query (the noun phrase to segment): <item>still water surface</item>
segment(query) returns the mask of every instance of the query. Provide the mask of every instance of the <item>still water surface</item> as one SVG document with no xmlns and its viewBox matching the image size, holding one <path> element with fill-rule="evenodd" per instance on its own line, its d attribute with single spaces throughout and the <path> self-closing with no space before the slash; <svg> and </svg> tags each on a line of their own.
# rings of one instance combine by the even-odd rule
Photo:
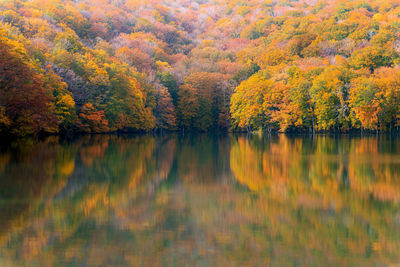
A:
<svg viewBox="0 0 400 267">
<path fill-rule="evenodd" d="M 384 137 L 290 137 L 283 135 L 268 138 L 256 136 L 213 136 L 207 135 L 185 136 L 176 135 L 158 136 L 88 136 L 68 141 L 52 137 L 40 142 L 23 141 L 9 145 L 0 151 L 0 266 L 256 266 L 384 266 L 400 263 L 400 139 Z"/>
</svg>

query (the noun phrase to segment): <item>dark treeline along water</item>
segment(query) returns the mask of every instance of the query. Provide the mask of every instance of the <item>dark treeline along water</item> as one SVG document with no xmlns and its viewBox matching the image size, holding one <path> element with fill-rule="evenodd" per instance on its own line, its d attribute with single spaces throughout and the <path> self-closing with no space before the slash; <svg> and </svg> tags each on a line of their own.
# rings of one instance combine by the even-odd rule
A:
<svg viewBox="0 0 400 267">
<path fill-rule="evenodd" d="M 22 141 L 10 144 L 2 149 L 0 155 L 0 266 L 229 266 L 254 266 L 269 265 L 298 266 L 382 266 L 400 263 L 400 139 L 382 136 L 362 137 L 290 137 L 283 135 L 267 138 L 258 136 L 232 135 L 215 136 L 205 135 L 126 136 L 108 135 L 85 136 L 71 141 L 51 137 L 43 141 Z"/>
</svg>

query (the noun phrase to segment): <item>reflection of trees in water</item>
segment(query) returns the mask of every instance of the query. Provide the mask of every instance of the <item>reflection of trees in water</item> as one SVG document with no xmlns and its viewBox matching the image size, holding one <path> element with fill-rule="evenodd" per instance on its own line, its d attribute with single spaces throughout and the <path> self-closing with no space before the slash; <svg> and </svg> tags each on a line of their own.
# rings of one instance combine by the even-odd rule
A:
<svg viewBox="0 0 400 267">
<path fill-rule="evenodd" d="M 229 173 L 229 151 L 230 145 L 228 136 L 193 135 L 189 135 L 178 139 L 179 144 L 177 154 L 177 168 L 178 170 L 177 177 L 185 183 L 208 184 L 206 183 L 214 184 L 216 179 L 225 178 Z"/>
<path fill-rule="evenodd" d="M 310 190 L 320 195 L 336 197 L 336 193 L 351 188 L 352 192 L 359 191 L 367 199 L 371 195 L 377 200 L 400 201 L 400 190 L 396 190 L 400 184 L 400 156 L 396 155 L 392 148 L 390 153 L 386 152 L 386 147 L 395 147 L 397 142 L 392 146 L 390 141 L 383 138 L 379 141 L 376 137 L 354 138 L 332 138 L 324 136 L 313 139 L 307 138 L 291 138 L 282 135 L 268 139 L 239 137 L 233 140 L 230 156 L 231 167 L 236 179 L 253 191 L 268 190 L 273 194 L 283 190 L 283 196 L 295 196 L 306 190 Z"/>
<path fill-rule="evenodd" d="M 0 254 L 12 257 L 16 255 L 23 260 L 34 258 L 39 261 L 41 266 L 53 265 L 53 250 L 47 251 L 46 247 L 52 242 L 55 250 L 58 243 L 65 245 L 73 251 L 74 247 L 79 248 L 78 244 L 72 245 L 67 241 L 85 230 L 79 229 L 91 218 L 101 223 L 107 213 L 111 210 L 115 213 L 114 221 L 123 220 L 124 209 L 132 199 L 147 202 L 148 189 L 140 184 L 145 184 L 153 179 L 165 179 L 171 167 L 175 149 L 175 138 L 157 138 L 159 152 L 155 148 L 155 138 L 150 136 L 134 137 L 100 136 L 85 136 L 73 142 L 64 142 L 60 145 L 57 141 L 51 142 L 47 141 L 32 144 L 32 150 L 26 149 L 14 153 L 8 152 L 3 153 L 1 180 L 2 189 L 0 198 L 8 200 L 1 207 L 2 211 L 9 211 L 1 213 L 2 233 L 5 242 L 12 242 L 15 250 L 2 248 Z M 21 231 L 22 238 L 7 240 L 15 230 Z M 160 153 L 160 157 L 155 157 L 154 153 Z"/>
<path fill-rule="evenodd" d="M 303 246 L 310 252 L 314 250 L 325 257 L 360 260 L 369 255 L 371 262 L 389 262 L 394 259 L 398 260 L 400 244 L 398 213 L 400 190 L 399 170 L 400 158 L 392 148 L 387 152 L 386 147 L 398 147 L 398 141 L 392 142 L 382 137 L 379 141 L 376 137 L 366 138 L 332 138 L 324 136 L 313 139 L 291 138 L 282 135 L 278 138 L 262 139 L 241 137 L 233 141 L 231 152 L 231 167 L 237 181 L 257 194 L 257 200 L 246 208 L 252 212 L 263 210 L 270 227 L 274 228 L 282 242 L 294 246 Z"/>
<path fill-rule="evenodd" d="M 53 266 L 65 263 L 82 263 L 122 265 L 182 265 L 202 263 L 213 265 L 305 264 L 361 264 L 368 254 L 371 263 L 388 263 L 398 259 L 399 243 L 398 184 L 398 162 L 395 153 L 399 150 L 398 143 L 370 138 L 341 138 L 319 137 L 315 139 L 279 137 L 266 138 L 235 136 L 216 137 L 204 135 L 196 136 L 117 136 L 99 135 L 82 137 L 72 142 L 52 139 L 36 144 L 22 145 L 19 152 L 3 151 L 0 155 L 0 198 L 14 201 L 1 202 L 0 258 L 21 265 L 31 262 L 40 266 Z M 231 179 L 232 172 L 236 180 Z"/>
<path fill-rule="evenodd" d="M 54 187 L 53 183 L 54 179 L 60 180 L 58 188 L 50 195 L 43 193 L 37 195 L 37 203 L 30 203 L 26 206 L 30 212 L 17 215 L 25 220 L 20 229 L 20 238 L 8 240 L 14 249 L 1 249 L 1 254 L 6 253 L 11 257 L 24 246 L 26 253 L 18 254 L 18 258 L 24 260 L 34 259 L 42 266 L 53 265 L 54 253 L 58 255 L 57 247 L 63 247 L 68 253 L 62 256 L 62 261 L 83 260 L 89 256 L 90 260 L 109 261 L 110 254 L 102 254 L 97 238 L 107 231 L 114 232 L 108 243 L 103 245 L 105 250 L 113 250 L 114 256 L 123 258 L 128 250 L 138 251 L 133 258 L 155 262 L 154 257 L 155 250 L 160 250 L 167 254 L 170 242 L 187 239 L 184 243 L 175 247 L 176 251 L 183 248 L 195 247 L 190 232 L 194 231 L 189 220 L 191 212 L 180 194 L 170 195 L 171 190 L 181 190 L 181 182 L 200 186 L 195 190 L 201 193 L 207 191 L 201 184 L 208 183 L 212 188 L 214 179 L 229 170 L 229 139 L 202 136 L 200 141 L 194 136 L 188 136 L 177 139 L 176 136 L 153 137 L 149 136 L 134 137 L 100 136 L 87 136 L 70 143 L 66 142 L 61 145 L 55 142 L 57 153 L 53 153 L 49 158 L 29 167 L 36 168 L 39 176 L 42 169 L 55 166 L 49 174 L 49 180 L 37 186 L 46 193 L 48 188 Z M 134 239 L 121 240 L 117 232 L 126 232 L 127 236 L 135 235 Z M 47 143 L 39 143 L 35 148 L 51 146 Z M 67 158 L 66 153 L 73 150 L 72 157 Z M 85 249 L 82 243 L 90 243 L 89 247 Z M 191 163 L 194 168 L 184 168 Z M 182 155 L 176 158 L 176 150 Z M 13 232 L 9 227 L 5 232 Z M 105 225 L 114 227 L 104 229 Z M 9 166 L 5 172 L 10 173 Z M 194 176 L 194 180 L 186 179 Z M 63 146 L 69 150 L 63 151 Z M 220 159 L 222 153 L 226 156 Z M 154 233 L 150 238 L 148 233 Z M 90 233 L 85 233 L 90 228 Z"/>
<path fill-rule="evenodd" d="M 76 150 L 68 146 L 64 146 L 58 145 L 58 138 L 54 137 L 50 137 L 46 141 L 35 144 L 30 140 L 26 140 L 16 144 L 12 144 L 12 150 L 8 147 L 2 153 L 1 159 L 0 184 L 0 229 L 0 246 L 6 241 L 8 231 L 18 230 L 23 227 L 29 215 L 44 199 L 48 199 L 64 186 L 67 178 L 74 166 L 74 161 Z"/>
</svg>

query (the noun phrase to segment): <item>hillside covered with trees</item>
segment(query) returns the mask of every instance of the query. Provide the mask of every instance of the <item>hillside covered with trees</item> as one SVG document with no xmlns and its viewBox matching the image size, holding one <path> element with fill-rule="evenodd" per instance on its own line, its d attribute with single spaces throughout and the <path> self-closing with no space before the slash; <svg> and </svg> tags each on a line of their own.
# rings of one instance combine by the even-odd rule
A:
<svg viewBox="0 0 400 267">
<path fill-rule="evenodd" d="M 0 133 L 21 136 L 49 133 L 77 132 L 92 133 L 146 131 L 154 129 L 207 131 L 217 129 L 225 130 L 312 131 L 348 131 L 354 129 L 381 131 L 391 131 L 400 125 L 400 2 L 396 0 L 320 0 L 248 0 L 28 0 L 0 0 Z"/>
</svg>

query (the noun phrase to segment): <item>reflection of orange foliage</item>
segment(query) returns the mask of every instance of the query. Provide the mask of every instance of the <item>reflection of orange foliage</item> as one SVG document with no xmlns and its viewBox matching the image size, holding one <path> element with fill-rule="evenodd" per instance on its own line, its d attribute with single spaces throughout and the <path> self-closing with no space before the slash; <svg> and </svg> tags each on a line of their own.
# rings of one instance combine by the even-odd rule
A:
<svg viewBox="0 0 400 267">
<path fill-rule="evenodd" d="M 88 191 L 92 193 L 89 195 L 81 205 L 82 205 L 84 213 L 86 216 L 97 206 L 101 204 L 106 204 L 109 202 L 107 192 L 108 194 L 108 187 L 104 185 L 104 186 L 100 187 L 93 185 L 94 186 L 89 186 L 89 187 Z"/>
<path fill-rule="evenodd" d="M 373 196 L 376 199 L 383 201 L 391 201 L 400 202 L 400 167 L 397 162 L 400 158 L 396 159 L 396 156 L 392 155 L 385 155 L 379 151 L 379 140 L 375 137 L 368 138 L 356 139 L 352 141 L 355 152 L 350 153 L 349 172 L 350 183 L 352 190 L 358 192 L 365 197 Z"/>
<path fill-rule="evenodd" d="M 83 147 L 80 151 L 81 158 L 83 162 L 86 166 L 90 166 L 92 165 L 95 158 L 99 158 L 103 156 L 108 146 L 108 138 L 98 138 L 97 140 L 96 138 L 94 144 L 89 144 L 91 145 Z"/>
<path fill-rule="evenodd" d="M 60 174 L 66 176 L 70 176 L 74 170 L 75 168 L 75 159 L 73 158 L 72 160 L 65 162 L 61 166 L 59 170 L 60 170 Z"/>
<path fill-rule="evenodd" d="M 271 192 L 281 196 L 285 195 L 287 190 L 287 183 L 290 177 L 291 165 L 297 163 L 292 159 L 295 156 L 294 151 L 290 151 L 289 147 L 293 146 L 286 137 L 281 135 L 277 143 L 273 142 L 268 143 L 269 149 L 265 151 L 254 149 L 246 138 L 240 137 L 231 149 L 231 166 L 232 170 L 239 182 L 249 187 L 250 190 L 257 191 L 269 188 Z"/>
<path fill-rule="evenodd" d="M 394 187 L 392 183 L 380 182 L 378 182 L 373 185 L 374 190 L 372 191 L 374 198 L 378 199 L 382 201 L 389 201 L 400 202 L 400 186 L 398 186 L 398 185 Z"/>
<path fill-rule="evenodd" d="M 237 145 L 233 145 L 231 151 L 231 158 L 230 162 L 232 171 L 235 175 L 236 179 L 241 183 L 249 187 L 249 189 L 256 191 L 260 190 L 266 187 L 271 177 L 264 176 L 264 167 L 261 163 L 262 163 L 262 152 L 256 151 L 250 147 L 248 141 L 244 138 L 238 138 Z"/>
<path fill-rule="evenodd" d="M 161 152 L 160 159 L 158 162 L 157 171 L 157 175 L 162 179 L 166 179 L 168 176 L 172 166 L 173 161 L 175 157 L 176 141 L 176 139 L 169 139 L 163 147 L 163 149 Z"/>
<path fill-rule="evenodd" d="M 98 111 L 91 103 L 87 103 L 82 107 L 81 112 L 79 116 L 81 120 L 79 121 L 78 126 L 82 131 L 90 133 L 91 132 L 97 133 L 106 132 L 109 130 L 108 126 L 108 122 L 105 116 L 105 115 L 104 111 Z"/>
<path fill-rule="evenodd" d="M 312 198 L 326 207 L 333 204 L 338 208 L 344 205 L 344 200 L 338 198 L 344 179 L 349 179 L 349 186 L 355 191 L 366 197 L 371 196 L 382 201 L 400 201 L 400 168 L 393 164 L 393 155 L 380 154 L 378 148 L 379 141 L 375 138 L 369 138 L 342 140 L 342 147 L 336 147 L 333 139 L 326 137 L 320 137 L 314 140 L 314 149 L 310 155 L 302 155 L 304 139 L 300 138 L 291 139 L 282 135 L 277 139 L 272 139 L 265 143 L 265 150 L 261 150 L 259 146 L 252 146 L 252 141 L 257 138 L 249 139 L 240 136 L 237 141 L 232 144 L 230 158 L 232 171 L 238 181 L 253 191 L 268 190 L 269 194 L 275 195 L 279 198 L 288 194 L 299 197 L 299 202 L 308 205 L 315 205 L 309 202 Z M 311 197 L 310 193 L 320 198 Z"/>
<path fill-rule="evenodd" d="M 336 139 L 327 137 L 303 138 L 289 138 L 282 135 L 277 138 L 239 137 L 225 143 L 208 142 L 206 138 L 197 146 L 181 140 L 144 136 L 132 138 L 100 136 L 86 138 L 74 145 L 59 146 L 44 165 L 35 165 L 34 170 L 48 168 L 48 175 L 55 178 L 38 187 L 45 188 L 34 195 L 40 197 L 7 223 L 1 221 L 0 242 L 1 265 L 6 260 L 14 261 L 16 266 L 22 265 L 53 266 L 59 263 L 87 263 L 94 265 L 116 264 L 114 260 L 124 259 L 124 265 L 182 265 L 193 262 L 192 254 L 209 259 L 209 265 L 289 265 L 296 259 L 300 265 L 307 265 L 311 260 L 317 265 L 331 264 L 336 266 L 364 264 L 365 255 L 371 263 L 390 263 L 399 259 L 398 208 L 399 161 L 396 154 L 384 154 L 378 149 L 389 143 L 377 142 L 373 139 Z M 45 202 L 40 198 L 44 195 L 67 180 L 60 179 L 70 171 L 73 159 L 79 167 L 100 177 L 91 181 L 89 186 L 83 186 L 72 196 L 62 194 Z M 231 172 L 217 172 L 226 161 L 229 156 L 232 172 L 240 184 L 249 188 L 251 192 L 230 183 Z M 158 187 L 158 181 L 177 174 L 179 181 Z M 80 149 L 81 155 L 93 155 L 91 165 L 83 165 L 76 152 Z M 37 157 L 39 149 L 24 153 L 29 161 Z M 184 257 L 173 263 L 171 258 L 181 251 Z M 104 152 L 92 148 L 108 142 Z M 106 180 L 100 178 L 104 169 L 111 174 Z M 41 149 L 52 152 L 52 146 L 48 144 Z M 9 164 L 5 170 L 7 177 L 13 164 Z M 168 173 L 176 162 L 176 173 Z M 4 266 L 14 266 L 6 261 Z M 98 165 L 106 165 L 98 171 Z M 204 177 L 212 177 L 204 183 Z"/>
<path fill-rule="evenodd" d="M 24 241 L 22 253 L 24 258 L 29 261 L 36 257 L 42 251 L 44 246 L 46 245 L 48 237 L 46 237 L 46 233 L 48 236 L 49 232 L 43 231 L 44 232 L 37 233 L 36 236 L 29 236 L 31 237 L 25 239 Z"/>
<path fill-rule="evenodd" d="M 128 188 L 131 189 L 135 189 L 139 183 L 140 183 L 144 173 L 145 173 L 145 166 L 142 165 L 144 164 L 140 164 L 134 168 L 130 173 L 130 176 Z"/>
</svg>

